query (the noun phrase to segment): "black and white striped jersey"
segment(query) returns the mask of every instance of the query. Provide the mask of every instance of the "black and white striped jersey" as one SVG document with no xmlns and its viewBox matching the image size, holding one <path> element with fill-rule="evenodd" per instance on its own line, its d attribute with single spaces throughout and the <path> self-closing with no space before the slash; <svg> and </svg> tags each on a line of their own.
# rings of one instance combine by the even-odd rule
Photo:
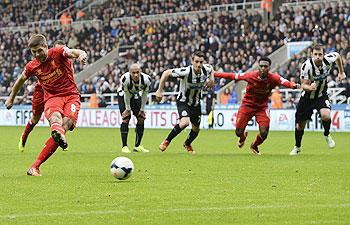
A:
<svg viewBox="0 0 350 225">
<path fill-rule="evenodd" d="M 338 53 L 334 52 L 333 52 L 326 54 L 323 59 L 322 65 L 320 67 L 316 66 L 312 58 L 307 59 L 302 65 L 301 68 L 301 73 L 300 78 L 306 80 L 310 80 L 312 84 L 314 82 L 315 82 L 318 88 L 314 91 L 302 91 L 301 97 L 307 99 L 316 99 L 321 97 L 325 95 L 327 95 L 327 76 L 330 74 L 333 64 L 336 60 L 338 56 Z"/>
<path fill-rule="evenodd" d="M 140 93 L 140 91 L 144 91 L 148 93 L 150 89 L 151 83 L 151 77 L 148 75 L 144 73 L 141 73 L 140 78 L 138 82 L 133 81 L 129 72 L 123 74 L 120 80 L 121 80 L 121 85 L 118 90 L 118 92 L 127 92 L 132 95 L 139 95 Z"/>
<path fill-rule="evenodd" d="M 178 101 L 184 102 L 191 106 L 197 106 L 200 104 L 200 100 L 202 95 L 202 90 L 205 85 L 207 79 L 213 71 L 213 67 L 208 64 L 204 64 L 202 67 L 201 73 L 197 75 L 194 71 L 192 65 L 190 66 L 179 68 L 172 69 L 171 77 L 180 78 L 180 85 L 179 92 L 177 98 Z"/>
<path fill-rule="evenodd" d="M 145 73 L 141 73 L 140 77 L 138 82 L 133 81 L 129 72 L 128 72 L 124 74 L 123 74 L 120 80 L 121 80 L 121 85 L 118 90 L 118 92 L 120 96 L 124 95 L 124 100 L 126 108 L 126 109 L 130 110 L 130 102 L 131 98 L 135 98 L 135 99 L 139 98 L 140 94 L 140 92 L 142 92 L 141 97 L 141 110 L 143 110 L 145 105 L 147 101 L 147 95 L 149 92 L 151 84 L 151 77 Z"/>
</svg>

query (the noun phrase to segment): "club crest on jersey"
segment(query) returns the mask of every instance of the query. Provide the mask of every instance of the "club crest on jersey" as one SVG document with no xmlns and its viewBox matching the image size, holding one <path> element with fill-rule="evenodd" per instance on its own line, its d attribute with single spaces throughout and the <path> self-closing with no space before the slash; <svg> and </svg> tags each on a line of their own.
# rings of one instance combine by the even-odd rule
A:
<svg viewBox="0 0 350 225">
<path fill-rule="evenodd" d="M 39 70 L 36 70 L 36 72 L 38 75 L 42 75 L 43 73 L 41 69 L 37 69 Z"/>
<path fill-rule="evenodd" d="M 188 115 L 189 114 L 185 111 L 182 111 L 181 115 L 184 117 Z"/>
<path fill-rule="evenodd" d="M 57 67 L 57 66 L 54 60 L 52 60 L 51 63 L 52 67 L 55 67 L 53 68 Z"/>
</svg>

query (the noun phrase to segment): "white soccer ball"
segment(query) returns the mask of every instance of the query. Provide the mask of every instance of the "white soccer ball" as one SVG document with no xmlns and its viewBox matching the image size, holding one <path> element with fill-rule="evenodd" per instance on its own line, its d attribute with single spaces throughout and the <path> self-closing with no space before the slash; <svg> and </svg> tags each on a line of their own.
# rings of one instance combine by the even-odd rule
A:
<svg viewBox="0 0 350 225">
<path fill-rule="evenodd" d="M 115 178 L 120 180 L 124 180 L 128 179 L 131 175 L 134 169 L 134 167 L 133 163 L 129 158 L 125 157 L 116 157 L 112 162 L 110 168 L 111 173 Z"/>
</svg>

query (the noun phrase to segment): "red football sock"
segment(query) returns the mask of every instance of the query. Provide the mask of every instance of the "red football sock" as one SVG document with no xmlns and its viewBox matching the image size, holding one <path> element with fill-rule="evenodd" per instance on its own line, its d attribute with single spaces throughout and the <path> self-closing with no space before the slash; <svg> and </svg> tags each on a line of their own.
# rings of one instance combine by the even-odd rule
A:
<svg viewBox="0 0 350 225">
<path fill-rule="evenodd" d="M 255 142 L 254 140 L 253 146 L 257 147 L 258 146 L 264 142 L 264 141 L 261 137 L 259 133 L 256 137 Z"/>
<path fill-rule="evenodd" d="M 61 124 L 57 122 L 55 122 L 51 124 L 51 131 L 57 131 L 61 134 L 65 134 L 65 131 Z"/>
<path fill-rule="evenodd" d="M 56 144 L 56 143 L 52 137 L 50 137 L 46 142 L 44 147 L 43 149 L 39 155 L 37 159 L 33 164 L 32 167 L 39 168 L 41 164 L 45 162 L 56 150 L 58 148 L 58 144 Z"/>
<path fill-rule="evenodd" d="M 25 142 L 29 134 L 33 129 L 35 127 L 36 123 L 33 123 L 31 119 L 30 119 L 27 124 L 23 132 L 22 136 L 22 140 Z"/>
</svg>

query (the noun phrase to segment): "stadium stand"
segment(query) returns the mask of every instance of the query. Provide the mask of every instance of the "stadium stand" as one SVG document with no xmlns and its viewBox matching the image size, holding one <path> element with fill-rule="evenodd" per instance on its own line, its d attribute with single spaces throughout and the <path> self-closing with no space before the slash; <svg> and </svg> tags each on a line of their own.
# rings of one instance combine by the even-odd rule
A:
<svg viewBox="0 0 350 225">
<path fill-rule="evenodd" d="M 133 46 L 122 60 L 108 65 L 96 74 L 93 78 L 85 80 L 78 86 L 83 94 L 95 93 L 99 94 L 115 92 L 119 84 L 119 76 L 127 70 L 127 65 L 132 61 L 142 62 L 143 71 L 153 76 L 153 92 L 157 87 L 161 72 L 167 68 L 188 65 L 188 55 L 195 49 L 206 50 L 209 63 L 215 65 L 215 70 L 242 72 L 251 67 L 259 56 L 268 55 L 288 42 L 309 40 L 323 42 L 327 47 L 327 51 L 335 50 L 341 53 L 348 76 L 350 68 L 349 41 L 345 35 L 350 32 L 350 11 L 349 2 L 336 3 L 344 7 L 333 7 L 328 3 L 308 5 L 301 7 L 287 7 L 281 6 L 269 24 L 262 23 L 263 18 L 259 12 L 241 10 L 234 14 L 230 12 L 208 13 L 196 13 L 191 16 L 183 16 L 145 20 L 137 19 L 146 12 L 152 14 L 172 13 L 182 11 L 192 11 L 205 9 L 210 5 L 222 4 L 222 1 L 205 1 L 207 4 L 199 4 L 204 1 L 195 1 L 191 7 L 187 7 L 189 1 L 162 1 L 162 4 L 155 4 L 156 0 L 140 1 L 124 1 L 114 0 L 93 8 L 83 19 L 103 19 L 103 24 L 76 29 L 72 28 L 61 30 L 53 26 L 42 28 L 50 43 L 57 39 L 65 39 L 69 47 L 75 47 L 87 50 L 90 57 L 88 63 L 92 63 L 113 49 L 117 44 Z M 30 58 L 30 53 L 25 48 L 29 32 L 22 33 L 18 32 L 0 31 L 1 49 L 7 49 L 0 52 L 0 95 L 7 95 L 11 86 L 25 64 Z M 294 56 L 286 68 L 278 68 L 279 73 L 289 79 L 298 79 L 300 62 L 304 61 L 307 53 Z M 172 92 L 177 89 L 177 81 L 169 81 L 166 87 L 166 91 Z M 227 82 L 219 80 L 214 90 L 219 90 Z M 29 96 L 33 88 L 30 81 L 25 91 Z M 237 97 L 231 87 L 232 103 Z M 170 96 L 164 101 L 170 103 L 174 100 L 174 96 Z M 123 17 L 136 16 L 134 20 L 123 20 Z M 52 7 L 55 13 L 63 8 L 59 6 Z M 65 6 L 73 2 L 64 0 L 61 4 Z M 83 68 L 76 64 L 75 71 L 79 71 Z M 16 7 L 3 5 L 1 12 L 6 8 Z M 227 1 L 224 3 L 243 2 L 241 1 Z M 125 7 L 110 7 L 121 4 Z M 321 16 L 321 20 L 317 20 L 317 16 Z M 23 25 L 20 20 L 17 25 Z M 347 87 L 345 83 L 340 86 Z M 336 76 L 336 70 L 332 73 Z"/>
</svg>

